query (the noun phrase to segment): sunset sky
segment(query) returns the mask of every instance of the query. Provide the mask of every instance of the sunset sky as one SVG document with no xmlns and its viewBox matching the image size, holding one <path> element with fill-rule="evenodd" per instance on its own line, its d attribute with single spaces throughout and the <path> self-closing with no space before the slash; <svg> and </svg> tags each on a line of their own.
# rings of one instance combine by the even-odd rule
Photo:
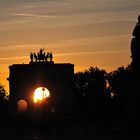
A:
<svg viewBox="0 0 140 140">
<path fill-rule="evenodd" d="M 137 21 L 137 17 L 140 13 L 140 0 L 71 0 L 0 0 L 0 83 L 6 85 L 6 89 L 8 92 L 8 83 L 6 79 L 9 75 L 9 71 L 8 66 L 14 64 L 29 63 L 29 56 L 30 52 L 37 52 L 41 48 L 45 48 L 46 51 L 52 51 L 54 56 L 54 63 L 73 63 L 75 66 L 75 71 L 81 71 L 90 67 L 90 66 L 102 68 L 108 71 L 108 72 L 114 70 L 120 66 L 125 66 L 131 62 L 130 55 L 130 43 L 132 38 L 131 34 L 135 25 Z"/>
</svg>

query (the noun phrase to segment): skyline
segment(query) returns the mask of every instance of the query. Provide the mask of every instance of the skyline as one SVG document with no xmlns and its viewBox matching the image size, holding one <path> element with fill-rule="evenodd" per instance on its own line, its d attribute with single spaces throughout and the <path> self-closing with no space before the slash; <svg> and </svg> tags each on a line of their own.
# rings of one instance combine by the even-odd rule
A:
<svg viewBox="0 0 140 140">
<path fill-rule="evenodd" d="M 78 0 L 80 1 L 72 0 L 40 0 L 39 2 L 36 0 L 11 0 L 6 0 L 4 1 L 0 1 L 0 59 L 0 79 L 2 84 L 6 85 L 6 90 L 8 90 L 8 81 L 5 79 L 9 77 L 9 71 L 8 66 L 14 64 L 30 63 L 29 56 L 30 52 L 37 52 L 41 48 L 45 48 L 46 51 L 53 52 L 54 58 L 54 63 L 73 63 L 75 66 L 75 71 L 82 71 L 89 68 L 90 66 L 94 67 L 98 67 L 104 69 L 108 72 L 114 70 L 120 66 L 127 66 L 131 61 L 130 56 L 131 54 L 130 49 L 130 45 L 132 36 L 132 32 L 137 21 L 137 18 L 140 12 L 140 4 L 138 0 L 128 0 L 127 3 L 123 0 L 112 1 L 110 0 Z"/>
</svg>

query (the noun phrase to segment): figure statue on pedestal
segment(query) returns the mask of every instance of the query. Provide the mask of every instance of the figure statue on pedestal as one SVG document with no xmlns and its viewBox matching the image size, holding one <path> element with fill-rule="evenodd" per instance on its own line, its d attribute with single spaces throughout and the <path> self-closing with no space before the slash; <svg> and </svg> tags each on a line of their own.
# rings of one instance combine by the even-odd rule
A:
<svg viewBox="0 0 140 140">
<path fill-rule="evenodd" d="M 52 62 L 53 56 L 51 51 L 50 54 L 50 62 Z"/>
<path fill-rule="evenodd" d="M 34 51 L 34 57 L 36 63 L 38 59 L 38 58 L 35 52 Z"/>
<path fill-rule="evenodd" d="M 134 66 L 136 66 L 140 65 L 140 14 L 138 17 L 138 21 L 136 25 L 132 34 L 133 36 L 131 43 L 131 53 L 132 63 L 130 63 Z"/>
<path fill-rule="evenodd" d="M 33 61 L 33 53 L 31 51 L 30 55 L 30 59 L 32 63 Z"/>
<path fill-rule="evenodd" d="M 138 22 L 137 22 L 132 35 L 136 37 L 139 37 L 140 39 L 140 14 L 138 17 Z"/>
</svg>

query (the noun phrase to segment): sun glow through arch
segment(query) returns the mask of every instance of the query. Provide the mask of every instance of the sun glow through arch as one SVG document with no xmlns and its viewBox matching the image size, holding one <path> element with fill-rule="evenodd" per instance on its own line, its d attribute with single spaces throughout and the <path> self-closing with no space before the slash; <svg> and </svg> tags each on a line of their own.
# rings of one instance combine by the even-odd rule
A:
<svg viewBox="0 0 140 140">
<path fill-rule="evenodd" d="M 48 89 L 44 87 L 40 87 L 36 89 L 35 88 L 34 95 L 34 101 L 35 103 L 39 101 L 41 101 L 46 98 L 49 97 L 50 97 L 50 93 Z"/>
</svg>

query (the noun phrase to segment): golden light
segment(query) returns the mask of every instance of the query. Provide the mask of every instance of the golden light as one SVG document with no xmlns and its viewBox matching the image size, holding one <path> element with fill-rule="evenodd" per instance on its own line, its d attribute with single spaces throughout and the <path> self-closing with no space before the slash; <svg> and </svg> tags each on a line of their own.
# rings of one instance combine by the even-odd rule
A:
<svg viewBox="0 0 140 140">
<path fill-rule="evenodd" d="M 41 101 L 46 98 L 49 97 L 50 97 L 50 93 L 48 89 L 44 87 L 41 87 L 37 88 L 34 92 L 34 101 L 35 103 L 39 101 Z"/>
</svg>

